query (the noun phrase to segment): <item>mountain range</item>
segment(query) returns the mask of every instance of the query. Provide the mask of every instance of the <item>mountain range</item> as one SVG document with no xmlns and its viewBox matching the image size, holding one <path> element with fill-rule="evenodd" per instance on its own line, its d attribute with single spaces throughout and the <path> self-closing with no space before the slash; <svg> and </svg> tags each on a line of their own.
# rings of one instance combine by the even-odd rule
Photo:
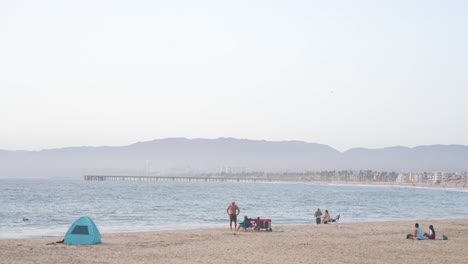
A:
<svg viewBox="0 0 468 264">
<path fill-rule="evenodd" d="M 297 141 L 270 141 L 227 138 L 209 139 L 168 138 L 136 143 L 128 146 L 108 147 L 72 147 L 31 151 L 18 151 L 0 150 L 0 178 L 39 177 L 80 177 L 85 174 L 147 175 L 194 174 L 225 171 L 230 172 L 253 171 L 280 172 L 295 172 L 333 170 L 370 170 L 404 172 L 468 172 L 468 146 L 458 145 L 439 145 L 419 146 L 411 148 L 398 146 L 376 149 L 354 148 L 344 152 L 340 152 L 327 145 Z"/>
</svg>

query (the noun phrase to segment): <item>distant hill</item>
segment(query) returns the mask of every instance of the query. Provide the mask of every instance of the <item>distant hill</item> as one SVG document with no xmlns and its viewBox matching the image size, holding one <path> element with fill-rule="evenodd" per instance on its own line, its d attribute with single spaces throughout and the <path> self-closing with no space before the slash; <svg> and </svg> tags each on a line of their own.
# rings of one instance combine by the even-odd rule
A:
<svg viewBox="0 0 468 264">
<path fill-rule="evenodd" d="M 162 174 L 195 174 L 203 172 L 237 171 L 286 171 L 291 172 L 329 170 L 353 170 L 410 171 L 438 171 L 445 172 L 468 171 L 468 146 L 456 145 L 442 145 L 420 146 L 412 148 L 402 147 L 391 147 L 380 149 L 371 149 L 355 148 L 342 153 L 326 145 L 296 141 L 282 141 L 278 142 L 227 138 L 207 139 L 167 138 L 117 147 L 74 147 L 36 151 L 12 151 L 0 150 L 0 177 L 79 177 L 85 174 Z"/>
</svg>

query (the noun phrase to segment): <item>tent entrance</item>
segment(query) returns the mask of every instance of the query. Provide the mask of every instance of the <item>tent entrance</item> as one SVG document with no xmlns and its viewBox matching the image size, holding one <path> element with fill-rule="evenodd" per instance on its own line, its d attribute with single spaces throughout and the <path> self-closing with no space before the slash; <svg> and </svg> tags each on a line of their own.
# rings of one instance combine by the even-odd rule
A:
<svg viewBox="0 0 468 264">
<path fill-rule="evenodd" d="M 89 233 L 88 226 L 76 225 L 71 234 L 88 235 L 89 235 Z"/>
</svg>

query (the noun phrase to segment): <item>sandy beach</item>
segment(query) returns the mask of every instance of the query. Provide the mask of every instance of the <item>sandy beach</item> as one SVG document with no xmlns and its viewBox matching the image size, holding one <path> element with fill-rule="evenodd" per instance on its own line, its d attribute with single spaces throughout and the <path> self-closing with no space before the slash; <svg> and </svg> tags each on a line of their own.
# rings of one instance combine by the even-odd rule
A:
<svg viewBox="0 0 468 264">
<path fill-rule="evenodd" d="M 230 232 L 230 228 L 127 233 L 102 234 L 103 244 L 88 246 L 72 246 L 60 244 L 46 245 L 51 242 L 58 241 L 62 237 L 0 240 L 0 263 L 452 263 L 468 263 L 468 218 L 463 219 L 435 220 L 418 220 L 424 231 L 428 231 L 428 224 L 434 225 L 437 236 L 436 240 L 413 241 L 405 239 L 406 234 L 412 232 L 415 221 L 374 222 L 362 223 L 340 223 L 327 225 L 275 226 L 273 221 L 273 232 L 260 231 L 256 232 Z M 449 240 L 442 240 L 442 234 L 448 235 Z"/>
</svg>

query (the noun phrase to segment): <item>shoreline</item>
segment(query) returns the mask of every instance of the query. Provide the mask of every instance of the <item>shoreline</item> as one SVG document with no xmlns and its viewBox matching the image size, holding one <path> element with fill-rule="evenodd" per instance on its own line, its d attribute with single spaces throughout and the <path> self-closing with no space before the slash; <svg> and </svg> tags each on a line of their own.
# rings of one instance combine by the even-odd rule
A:
<svg viewBox="0 0 468 264">
<path fill-rule="evenodd" d="M 349 223 L 340 223 L 325 225 L 272 225 L 273 232 L 258 231 L 254 232 L 233 232 L 226 228 L 193 229 L 119 233 L 102 233 L 102 244 L 90 246 L 72 246 L 60 244 L 45 245 L 60 240 L 64 237 L 53 237 L 0 240 L 0 263 L 57 263 L 61 262 L 84 263 L 197 263 L 238 263 L 246 261 L 260 263 L 338 263 L 422 263 L 438 263 L 442 262 L 463 263 L 468 257 L 466 250 L 468 243 L 468 218 L 449 219 L 381 221 Z M 436 240 L 413 241 L 405 239 L 407 233 L 411 233 L 416 221 L 426 233 L 430 224 L 434 225 L 437 235 Z M 447 235 L 449 240 L 442 240 L 442 235 Z M 227 252 L 232 252 L 232 256 L 227 257 Z"/>
<path fill-rule="evenodd" d="M 184 228 L 167 228 L 143 230 L 120 231 L 108 231 L 103 233 L 100 229 L 101 234 L 113 235 L 114 234 L 144 233 L 165 232 L 180 232 L 198 230 L 211 230 L 224 229 L 225 224 L 213 227 L 204 226 L 200 226 Z M 347 221 L 342 219 L 338 224 L 343 225 L 351 225 L 359 223 L 392 223 L 414 221 L 418 221 L 418 219 L 390 219 L 374 220 L 376 219 L 357 221 Z M 53 235 L 39 235 L 35 236 L 25 237 L 20 237 L 0 238 L 0 242 L 5 240 L 38 239 L 55 238 L 61 236 Z M 306 223 L 277 224 L 277 223 L 273 221 L 273 225 L 283 227 L 304 227 L 312 225 L 315 225 L 315 218 L 310 221 Z M 468 216 L 462 216 L 460 217 L 451 217 L 431 218 L 431 220 L 436 221 L 442 221 L 459 220 L 468 219 Z M 68 226 L 63 232 L 64 236 L 67 231 Z M 239 217 L 239 223 L 241 220 Z M 100 228 L 98 225 L 98 229 Z"/>
</svg>

